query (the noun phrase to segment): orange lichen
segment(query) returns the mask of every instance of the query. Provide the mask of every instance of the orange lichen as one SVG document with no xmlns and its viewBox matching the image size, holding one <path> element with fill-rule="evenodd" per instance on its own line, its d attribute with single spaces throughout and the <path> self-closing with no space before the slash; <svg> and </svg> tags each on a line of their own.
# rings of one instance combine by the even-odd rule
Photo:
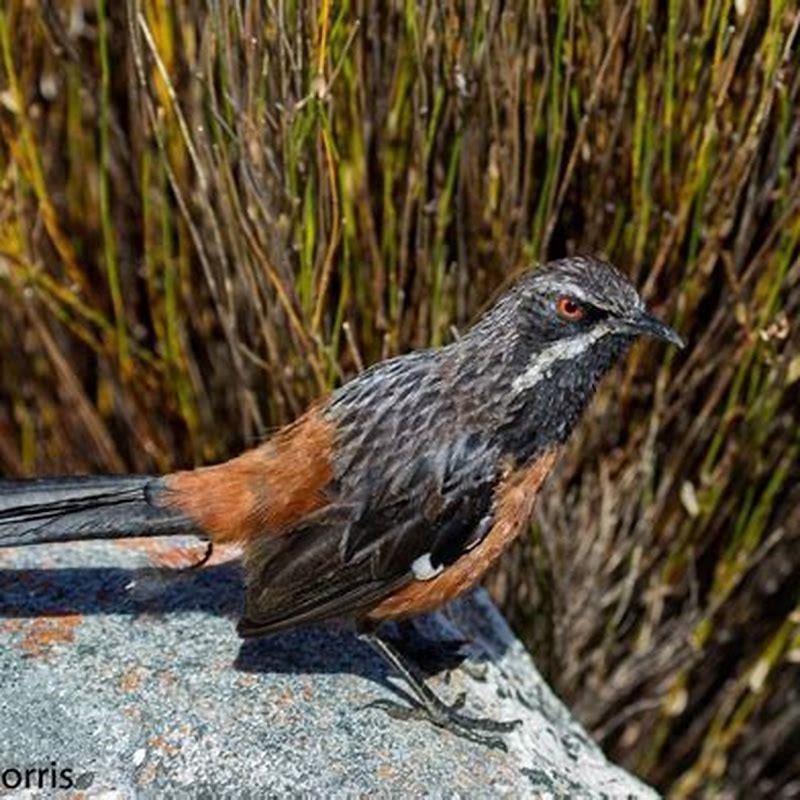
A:
<svg viewBox="0 0 800 800">
<path fill-rule="evenodd" d="M 127 692 L 136 691 L 141 685 L 145 676 L 145 672 L 142 668 L 136 667 L 131 667 L 126 670 L 121 677 L 119 682 L 119 686 L 122 691 Z"/>
<path fill-rule="evenodd" d="M 38 657 L 47 653 L 56 644 L 68 644 L 74 642 L 75 630 L 82 620 L 82 615 L 73 614 L 58 617 L 40 618 L 32 621 L 19 645 L 22 650 L 29 656 Z"/>
</svg>

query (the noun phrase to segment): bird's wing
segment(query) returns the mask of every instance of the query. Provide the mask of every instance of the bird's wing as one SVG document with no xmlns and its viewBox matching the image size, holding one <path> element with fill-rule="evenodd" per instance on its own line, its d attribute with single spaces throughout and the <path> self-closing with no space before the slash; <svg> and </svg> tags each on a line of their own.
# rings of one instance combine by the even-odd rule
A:
<svg viewBox="0 0 800 800">
<path fill-rule="evenodd" d="M 333 499 L 331 503 L 303 520 L 297 527 L 279 537 L 258 539 L 249 546 L 246 559 L 247 593 L 245 613 L 238 630 L 246 637 L 319 620 L 359 613 L 414 579 L 424 579 L 450 564 L 479 541 L 489 529 L 494 492 L 497 481 L 497 459 L 485 437 L 462 435 L 437 446 L 434 452 L 422 451 L 406 464 L 401 474 L 392 474 L 391 481 L 376 475 L 361 483 L 360 495 Z"/>
</svg>

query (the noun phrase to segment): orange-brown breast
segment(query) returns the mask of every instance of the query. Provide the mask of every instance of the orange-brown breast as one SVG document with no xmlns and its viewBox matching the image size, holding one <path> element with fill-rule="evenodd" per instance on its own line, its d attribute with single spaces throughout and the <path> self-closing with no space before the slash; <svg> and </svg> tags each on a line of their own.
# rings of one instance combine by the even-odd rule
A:
<svg viewBox="0 0 800 800">
<path fill-rule="evenodd" d="M 279 534 L 294 522 L 326 504 L 325 489 L 333 477 L 331 462 L 334 435 L 333 426 L 322 418 L 316 409 L 312 409 L 262 445 L 220 465 L 174 473 L 166 478 L 167 493 L 165 502 L 191 517 L 215 542 L 224 543 L 249 540 L 260 535 Z"/>
<path fill-rule="evenodd" d="M 478 546 L 463 555 L 439 575 L 427 581 L 414 581 L 382 601 L 367 614 L 367 618 L 374 621 L 406 617 L 431 611 L 443 605 L 476 583 L 529 522 L 538 492 L 556 460 L 557 451 L 551 450 L 526 467 L 511 472 L 498 487 L 495 500 L 495 521 L 490 531 Z"/>
</svg>

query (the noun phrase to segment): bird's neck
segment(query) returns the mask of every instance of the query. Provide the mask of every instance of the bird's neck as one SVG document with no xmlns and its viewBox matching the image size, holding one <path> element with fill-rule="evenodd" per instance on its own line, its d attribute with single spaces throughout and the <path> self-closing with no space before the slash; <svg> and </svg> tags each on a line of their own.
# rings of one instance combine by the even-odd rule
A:
<svg viewBox="0 0 800 800">
<path fill-rule="evenodd" d="M 480 397 L 476 398 L 491 418 L 500 448 L 521 463 L 529 462 L 543 452 L 566 441 L 592 397 L 599 382 L 630 345 L 627 339 L 600 329 L 593 329 L 578 337 L 560 340 L 542 340 L 521 314 L 515 319 L 511 313 L 497 327 L 488 326 L 476 336 L 468 335 L 460 342 L 459 370 L 477 376 L 470 382 Z"/>
<path fill-rule="evenodd" d="M 531 356 L 527 368 L 512 380 L 512 391 L 506 403 L 506 423 L 503 429 L 504 445 L 522 461 L 528 461 L 542 451 L 565 442 L 572 432 L 594 394 L 599 382 L 627 348 L 628 343 L 620 338 L 609 337 L 594 343 L 585 351 L 568 350 L 566 357 L 554 359 L 552 349 L 546 349 Z"/>
</svg>

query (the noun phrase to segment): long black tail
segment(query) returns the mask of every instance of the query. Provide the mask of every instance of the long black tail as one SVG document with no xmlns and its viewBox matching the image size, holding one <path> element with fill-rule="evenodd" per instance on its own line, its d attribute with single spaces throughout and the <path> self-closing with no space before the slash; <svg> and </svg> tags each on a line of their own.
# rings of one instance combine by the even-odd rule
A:
<svg viewBox="0 0 800 800">
<path fill-rule="evenodd" d="M 47 542 L 171 535 L 183 533 L 200 533 L 195 524 L 180 512 L 161 502 L 165 491 L 163 478 L 135 475 L 131 476 L 103 476 L 65 477 L 15 481 L 0 480 L 0 547 L 20 546 Z"/>
</svg>

